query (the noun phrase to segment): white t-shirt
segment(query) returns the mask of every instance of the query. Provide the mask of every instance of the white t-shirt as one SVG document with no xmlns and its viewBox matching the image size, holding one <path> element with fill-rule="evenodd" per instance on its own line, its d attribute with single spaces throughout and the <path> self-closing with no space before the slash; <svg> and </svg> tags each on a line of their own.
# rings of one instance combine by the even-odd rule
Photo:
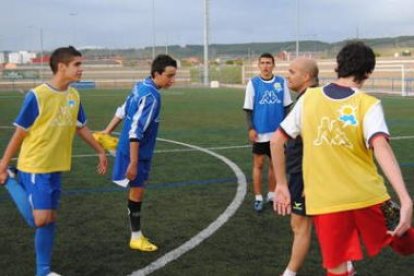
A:
<svg viewBox="0 0 414 276">
<path fill-rule="evenodd" d="M 368 149 L 370 147 L 369 143 L 374 134 L 383 133 L 389 135 L 389 131 L 387 127 L 383 110 L 380 100 L 378 103 L 372 106 L 372 107 L 365 115 L 363 121 L 363 131 L 365 143 Z M 301 134 L 302 128 L 302 114 L 304 97 L 301 97 L 288 115 L 283 121 L 280 126 L 284 131 L 287 134 L 292 138 L 296 138 L 297 136 Z"/>
</svg>

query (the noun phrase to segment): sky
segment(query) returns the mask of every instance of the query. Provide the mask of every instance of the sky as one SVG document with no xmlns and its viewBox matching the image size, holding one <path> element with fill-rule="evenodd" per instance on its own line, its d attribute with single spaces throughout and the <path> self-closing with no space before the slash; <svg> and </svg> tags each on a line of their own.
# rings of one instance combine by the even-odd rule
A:
<svg viewBox="0 0 414 276">
<path fill-rule="evenodd" d="M 0 0 L 2 11 L 0 18 L 0 51 L 9 50 L 52 50 L 57 47 L 71 45 L 79 48 L 90 47 L 117 48 L 138 48 L 172 45 L 203 45 L 204 7 L 204 0 Z M 298 35 L 299 40 L 318 40 L 326 42 L 333 42 L 351 38 L 364 38 L 391 37 L 403 35 L 414 35 L 414 0 L 408 0 L 234 0 L 209 0 L 209 42 L 217 44 L 294 41 Z"/>
</svg>

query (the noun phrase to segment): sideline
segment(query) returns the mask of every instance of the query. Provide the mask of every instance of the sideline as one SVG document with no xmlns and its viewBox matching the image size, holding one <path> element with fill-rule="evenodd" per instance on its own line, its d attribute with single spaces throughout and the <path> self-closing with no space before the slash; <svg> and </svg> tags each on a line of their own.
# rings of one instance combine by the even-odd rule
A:
<svg viewBox="0 0 414 276">
<path fill-rule="evenodd" d="M 200 150 L 192 148 L 191 148 L 175 148 L 175 149 L 155 150 L 154 152 L 155 154 L 166 153 L 190 152 L 195 152 Z M 249 145 L 230 146 L 214 147 L 210 147 L 204 148 L 202 149 L 209 150 L 225 150 L 234 149 L 249 148 L 251 147 L 250 143 Z M 80 154 L 72 155 L 72 158 L 97 157 L 97 154 L 93 153 L 89 154 Z M 108 156 L 113 156 L 109 153 L 105 154 Z M 157 140 L 159 140 L 158 137 Z"/>
<path fill-rule="evenodd" d="M 222 161 L 232 169 L 237 178 L 238 185 L 236 195 L 223 213 L 213 222 L 206 228 L 194 236 L 189 240 L 180 246 L 162 256 L 145 267 L 136 271 L 132 272 L 131 276 L 138 276 L 147 275 L 165 266 L 169 263 L 177 259 L 200 244 L 206 239 L 212 235 L 228 221 L 235 213 L 243 201 L 247 191 L 247 182 L 245 174 L 242 171 L 235 163 L 225 157 L 207 149 L 196 146 L 167 139 L 158 138 L 158 140 L 183 146 L 208 154 Z"/>
<path fill-rule="evenodd" d="M 414 136 L 400 136 L 392 137 L 391 135 L 390 139 L 393 140 L 403 140 L 410 139 L 414 139 Z"/>
</svg>

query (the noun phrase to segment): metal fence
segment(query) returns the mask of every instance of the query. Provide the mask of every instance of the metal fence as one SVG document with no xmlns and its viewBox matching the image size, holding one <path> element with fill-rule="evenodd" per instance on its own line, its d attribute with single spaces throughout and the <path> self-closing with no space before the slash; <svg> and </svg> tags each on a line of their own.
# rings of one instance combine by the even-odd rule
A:
<svg viewBox="0 0 414 276">
<path fill-rule="evenodd" d="M 86 82 L 93 83 L 96 88 L 129 88 L 138 81 L 143 79 L 149 75 L 150 69 L 148 68 L 144 69 L 130 68 L 86 68 L 83 73 L 82 79 Z M 24 74 L 12 74 L 11 76 L 3 73 L 0 79 L 0 91 L 24 91 L 32 88 L 52 78 L 52 74 L 48 71 L 45 70 L 38 73 L 35 78 L 25 77 L 20 77 Z M 191 83 L 190 70 L 185 68 L 181 68 L 177 71 L 176 82 L 179 85 L 187 85 Z M 18 70 L 14 69 L 13 72 L 19 72 Z M 13 76 L 19 76 L 14 79 Z"/>
</svg>

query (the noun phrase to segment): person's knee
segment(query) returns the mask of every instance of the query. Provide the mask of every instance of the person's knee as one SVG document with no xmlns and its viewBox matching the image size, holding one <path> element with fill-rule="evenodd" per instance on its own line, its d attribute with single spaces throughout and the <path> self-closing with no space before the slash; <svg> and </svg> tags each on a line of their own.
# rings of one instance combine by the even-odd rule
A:
<svg viewBox="0 0 414 276">
<path fill-rule="evenodd" d="M 254 168 L 261 170 L 263 170 L 264 164 L 264 160 L 263 156 L 258 155 L 254 157 L 254 161 L 253 164 Z"/>
<path fill-rule="evenodd" d="M 144 193 L 144 189 L 140 187 L 131 187 L 129 191 L 129 200 L 136 202 L 141 202 L 143 198 Z"/>
<path fill-rule="evenodd" d="M 309 235 L 310 237 L 311 231 L 311 222 L 310 218 L 302 216 L 292 214 L 291 225 L 292 233 L 293 231 L 294 235 L 300 235 L 304 236 L 305 235 Z"/>
<path fill-rule="evenodd" d="M 34 220 L 36 228 L 37 227 L 43 227 L 49 224 L 54 222 L 54 220 L 53 220 L 49 217 L 44 216 L 40 217 L 36 217 L 35 215 Z"/>
<path fill-rule="evenodd" d="M 43 227 L 51 223 L 55 222 L 56 218 L 56 213 L 52 211 L 48 210 L 42 210 L 40 211 L 36 210 L 33 212 L 34 222 L 36 227 Z"/>
</svg>

